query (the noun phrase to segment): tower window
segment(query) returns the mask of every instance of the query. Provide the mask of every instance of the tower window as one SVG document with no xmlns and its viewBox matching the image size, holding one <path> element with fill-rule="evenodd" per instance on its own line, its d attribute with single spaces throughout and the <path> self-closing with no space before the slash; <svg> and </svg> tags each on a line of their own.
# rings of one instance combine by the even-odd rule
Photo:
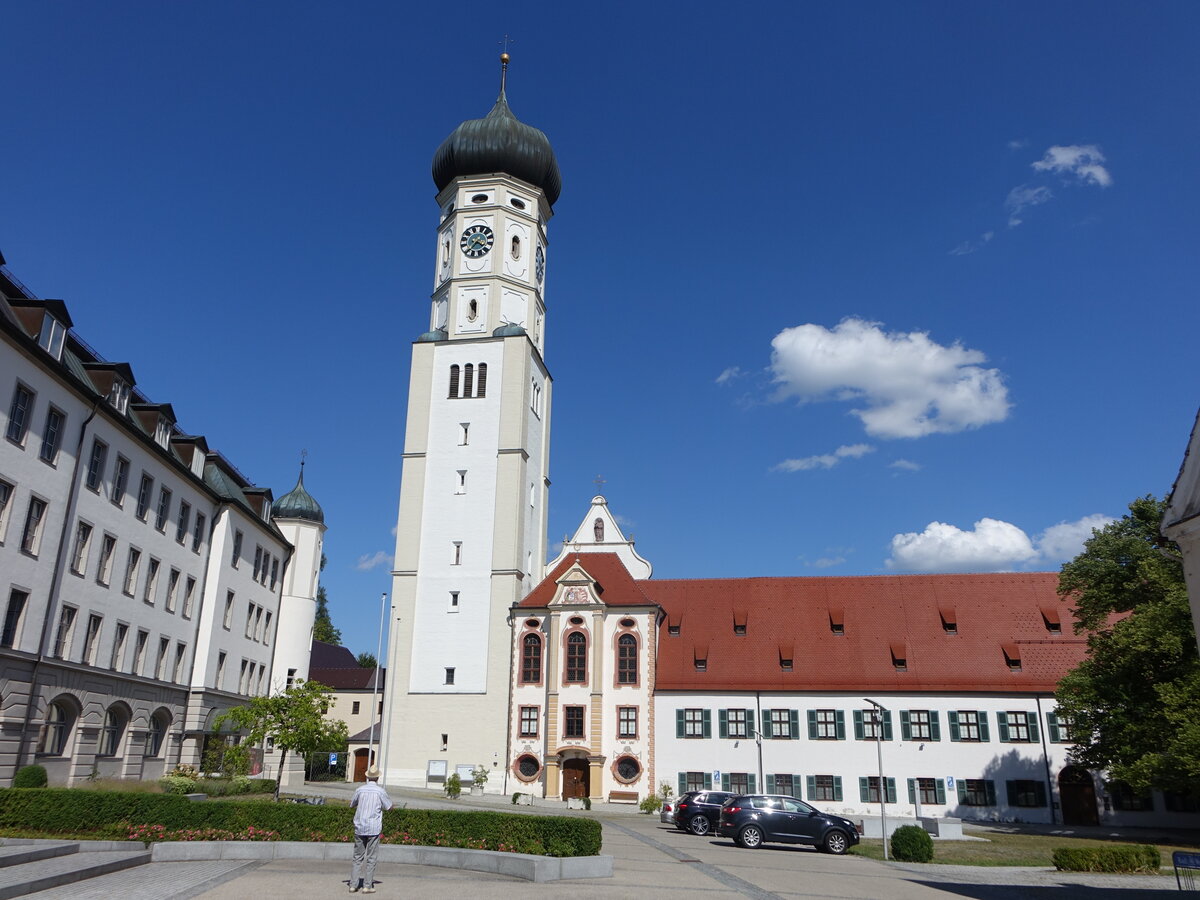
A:
<svg viewBox="0 0 1200 900">
<path fill-rule="evenodd" d="M 526 210 L 526 205 L 524 201 L 520 199 L 516 198 L 510 198 L 510 204 L 515 208 L 521 210 Z"/>
<path fill-rule="evenodd" d="M 520 257 L 520 236 L 513 235 L 511 242 L 511 255 L 514 260 L 518 260 Z"/>
<path fill-rule="evenodd" d="M 482 193 L 471 196 L 471 202 L 477 204 L 486 203 L 489 198 L 487 194 Z"/>
<path fill-rule="evenodd" d="M 459 395 L 460 369 L 459 365 L 455 364 L 450 367 L 449 398 L 457 398 Z"/>
<path fill-rule="evenodd" d="M 521 684 L 536 684 L 541 682 L 542 641 L 537 634 L 529 633 L 524 636 L 522 643 Z"/>
<path fill-rule="evenodd" d="M 463 396 L 469 398 L 473 396 L 474 367 L 471 363 L 464 366 L 463 389 Z"/>
<path fill-rule="evenodd" d="M 638 681 L 638 666 L 637 639 L 632 634 L 623 634 L 618 640 L 618 684 L 625 685 L 636 685 Z"/>
<path fill-rule="evenodd" d="M 587 667 L 586 663 L 587 651 L 587 640 L 583 632 L 573 632 L 568 637 L 567 642 L 566 667 L 564 683 L 587 683 Z"/>
<path fill-rule="evenodd" d="M 473 299 L 469 301 L 467 319 L 470 322 L 474 322 L 478 316 L 478 301 Z"/>
<path fill-rule="evenodd" d="M 458 494 L 466 494 L 466 482 L 467 470 L 458 470 L 457 475 L 455 493 Z"/>
<path fill-rule="evenodd" d="M 466 446 L 469 442 L 469 423 L 460 423 L 461 430 L 460 441 L 460 446 Z"/>
<path fill-rule="evenodd" d="M 461 565 L 462 557 L 462 543 L 456 540 L 453 544 L 453 565 Z"/>
<path fill-rule="evenodd" d="M 478 383 L 476 397 L 481 398 L 486 397 L 487 363 L 480 363 L 478 367 Z"/>
<path fill-rule="evenodd" d="M 445 685 L 455 685 L 455 667 L 445 667 Z"/>
<path fill-rule="evenodd" d="M 449 603 L 448 612 L 457 612 L 459 608 L 459 603 L 460 591 L 451 591 L 449 594 Z"/>
</svg>

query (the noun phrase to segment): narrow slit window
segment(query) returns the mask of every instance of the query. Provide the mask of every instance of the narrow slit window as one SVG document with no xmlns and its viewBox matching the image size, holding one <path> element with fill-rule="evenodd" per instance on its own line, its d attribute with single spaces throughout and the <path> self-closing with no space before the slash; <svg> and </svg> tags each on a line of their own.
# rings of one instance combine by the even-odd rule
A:
<svg viewBox="0 0 1200 900">
<path fill-rule="evenodd" d="M 473 397 L 474 366 L 471 364 L 464 365 L 463 390 L 463 397 L 468 398 Z"/>
<path fill-rule="evenodd" d="M 487 371 L 487 363 L 480 363 L 478 367 L 478 378 L 477 391 L 475 396 L 483 399 L 486 395 Z"/>
<path fill-rule="evenodd" d="M 460 366 L 456 364 L 450 367 L 449 398 L 457 398 L 459 395 Z"/>
</svg>

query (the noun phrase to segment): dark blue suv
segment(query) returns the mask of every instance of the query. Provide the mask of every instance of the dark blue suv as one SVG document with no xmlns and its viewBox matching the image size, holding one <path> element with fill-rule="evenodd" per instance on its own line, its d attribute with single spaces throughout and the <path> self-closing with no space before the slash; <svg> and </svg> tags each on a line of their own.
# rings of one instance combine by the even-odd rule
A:
<svg viewBox="0 0 1200 900">
<path fill-rule="evenodd" d="M 767 842 L 797 843 L 810 844 L 827 853 L 842 854 L 860 841 L 857 826 L 846 818 L 821 812 L 800 799 L 784 795 L 739 795 L 731 798 L 722 807 L 719 820 L 719 834 L 732 838 L 739 846 L 754 849 Z"/>
</svg>

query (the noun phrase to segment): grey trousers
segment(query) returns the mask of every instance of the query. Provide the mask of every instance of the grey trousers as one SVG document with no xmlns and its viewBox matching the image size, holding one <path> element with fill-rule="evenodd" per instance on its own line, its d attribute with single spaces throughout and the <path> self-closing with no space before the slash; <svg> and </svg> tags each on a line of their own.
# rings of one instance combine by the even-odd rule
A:
<svg viewBox="0 0 1200 900">
<path fill-rule="evenodd" d="M 350 883 L 351 888 L 361 884 L 368 886 L 374 886 L 374 872 L 377 860 L 380 835 L 361 835 L 356 833 L 354 843 L 352 873 Z"/>
</svg>

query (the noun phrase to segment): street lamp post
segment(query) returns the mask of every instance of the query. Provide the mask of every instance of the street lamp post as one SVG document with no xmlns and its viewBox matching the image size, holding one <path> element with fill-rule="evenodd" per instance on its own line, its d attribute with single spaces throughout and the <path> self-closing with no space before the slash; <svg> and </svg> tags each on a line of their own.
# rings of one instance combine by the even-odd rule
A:
<svg viewBox="0 0 1200 900">
<path fill-rule="evenodd" d="M 878 789 L 881 812 L 881 832 L 883 839 L 883 851 L 885 862 L 889 857 L 888 842 L 886 820 L 886 788 L 882 758 L 882 730 L 883 718 L 882 713 L 887 711 L 880 704 L 865 697 L 864 701 L 872 705 L 872 718 L 877 746 L 878 773 Z"/>
<path fill-rule="evenodd" d="M 379 716 L 379 704 L 378 700 L 379 686 L 379 677 L 381 666 L 382 640 L 386 608 L 387 592 L 382 592 L 381 597 L 381 606 L 375 670 L 373 676 L 372 725 L 370 744 L 371 748 L 371 764 L 378 766 L 379 758 L 377 743 L 379 729 L 377 723 Z"/>
</svg>

